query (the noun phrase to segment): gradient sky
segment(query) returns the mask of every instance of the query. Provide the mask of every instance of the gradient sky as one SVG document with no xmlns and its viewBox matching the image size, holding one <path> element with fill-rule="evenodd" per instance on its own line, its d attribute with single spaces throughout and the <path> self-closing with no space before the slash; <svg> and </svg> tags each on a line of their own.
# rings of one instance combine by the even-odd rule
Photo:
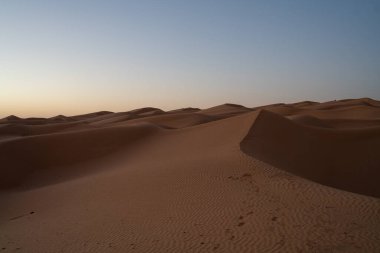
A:
<svg viewBox="0 0 380 253">
<path fill-rule="evenodd" d="M 371 97 L 380 100 L 380 0 L 298 0 L 224 1 L 194 0 L 152 1 L 138 0 L 134 1 L 62 0 L 57 1 L 3 0 L 0 5 L 0 117 L 15 114 L 21 116 L 52 116 L 58 114 L 70 115 L 100 110 L 124 111 L 140 107 L 149 106 L 171 109 L 190 106 L 204 108 L 228 102 L 252 106 L 280 102 L 294 102 L 302 100 L 314 100 L 321 101 L 357 97 Z"/>
</svg>

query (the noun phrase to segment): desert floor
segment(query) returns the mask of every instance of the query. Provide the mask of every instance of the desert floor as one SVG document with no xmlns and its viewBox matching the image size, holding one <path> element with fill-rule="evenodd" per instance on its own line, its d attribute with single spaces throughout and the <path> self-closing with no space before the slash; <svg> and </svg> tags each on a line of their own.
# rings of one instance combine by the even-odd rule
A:
<svg viewBox="0 0 380 253">
<path fill-rule="evenodd" d="M 100 112 L 83 115 L 22 119 L 12 115 L 0 121 L 0 252 L 286 252 L 380 252 L 380 101 L 364 98 L 317 103 L 308 101 L 292 104 L 278 104 L 252 108 L 231 104 L 226 104 L 206 109 L 188 108 L 165 112 L 156 108 L 144 108 L 121 113 Z"/>
</svg>

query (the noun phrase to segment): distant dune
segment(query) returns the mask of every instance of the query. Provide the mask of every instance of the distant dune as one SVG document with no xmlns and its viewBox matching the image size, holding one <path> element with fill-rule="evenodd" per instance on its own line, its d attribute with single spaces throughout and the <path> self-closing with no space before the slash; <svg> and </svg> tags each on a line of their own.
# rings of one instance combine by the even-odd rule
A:
<svg viewBox="0 0 380 253">
<path fill-rule="evenodd" d="M 225 104 L 205 109 L 185 108 L 165 112 L 159 108 L 147 107 L 125 112 L 104 111 L 74 116 L 59 115 L 49 118 L 22 118 L 12 115 L 0 120 L 0 252 L 380 252 L 380 102 L 369 98 L 361 98 L 320 103 L 307 101 L 291 104 L 276 104 L 250 108 L 234 104 Z"/>
</svg>

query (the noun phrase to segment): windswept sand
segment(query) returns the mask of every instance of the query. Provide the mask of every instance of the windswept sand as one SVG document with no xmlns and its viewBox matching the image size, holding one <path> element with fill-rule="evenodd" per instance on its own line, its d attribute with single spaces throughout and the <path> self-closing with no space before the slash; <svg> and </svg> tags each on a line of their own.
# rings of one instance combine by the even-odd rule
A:
<svg viewBox="0 0 380 253">
<path fill-rule="evenodd" d="M 319 103 L 308 101 L 292 104 L 278 104 L 254 108 L 226 104 L 207 109 L 187 108 L 166 112 L 156 108 L 144 108 L 128 112 L 112 113 L 107 111 L 75 116 L 58 116 L 46 119 L 38 118 L 22 119 L 12 115 L 0 121 L 0 252 L 380 252 L 380 169 L 380 102 L 366 98 Z"/>
</svg>

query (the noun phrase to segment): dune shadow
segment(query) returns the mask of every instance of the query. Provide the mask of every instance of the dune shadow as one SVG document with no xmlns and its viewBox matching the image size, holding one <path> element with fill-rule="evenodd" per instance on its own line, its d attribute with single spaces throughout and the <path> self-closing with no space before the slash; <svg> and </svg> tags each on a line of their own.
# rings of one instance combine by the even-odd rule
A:
<svg viewBox="0 0 380 253">
<path fill-rule="evenodd" d="M 357 129 L 336 129 L 319 127 L 302 124 L 275 113 L 262 110 L 246 136 L 240 143 L 241 150 L 246 154 L 289 172 L 322 184 L 352 192 L 363 194 L 380 198 L 380 188 L 378 181 L 380 174 L 380 127 Z"/>
</svg>

